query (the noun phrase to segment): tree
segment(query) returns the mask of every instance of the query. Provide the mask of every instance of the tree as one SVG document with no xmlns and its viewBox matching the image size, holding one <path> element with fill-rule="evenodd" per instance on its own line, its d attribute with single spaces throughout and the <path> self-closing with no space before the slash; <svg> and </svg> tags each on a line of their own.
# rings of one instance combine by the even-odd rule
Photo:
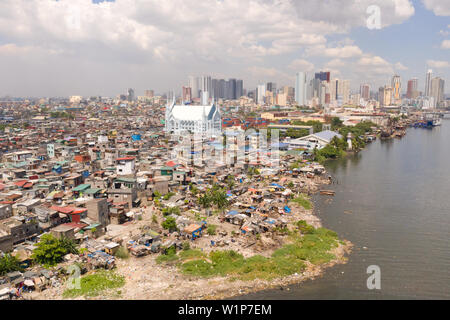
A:
<svg viewBox="0 0 450 320">
<path fill-rule="evenodd" d="M 162 227 L 165 229 L 169 230 L 170 232 L 177 231 L 178 229 L 177 227 L 175 218 L 171 217 L 169 217 L 162 223 Z"/>
<path fill-rule="evenodd" d="M 219 209 L 223 209 L 228 205 L 228 201 L 227 196 L 225 191 L 221 190 L 215 190 L 212 195 L 213 201 L 213 202 Z"/>
<path fill-rule="evenodd" d="M 18 259 L 10 254 L 5 254 L 4 256 L 0 258 L 0 276 L 2 276 L 10 272 L 17 271 L 23 271 L 23 270 Z"/>
<path fill-rule="evenodd" d="M 205 194 L 201 196 L 200 196 L 198 200 L 200 206 L 201 206 L 206 209 L 207 207 L 208 209 L 211 205 L 212 200 L 209 194 Z"/>
<path fill-rule="evenodd" d="M 331 130 L 337 130 L 335 129 L 339 128 L 343 125 L 343 121 L 338 117 L 333 117 L 331 120 Z"/>
<path fill-rule="evenodd" d="M 54 266 L 59 263 L 63 261 L 64 256 L 69 253 L 76 253 L 78 252 L 75 246 L 71 240 L 62 238 L 61 241 L 50 234 L 46 234 L 42 236 L 40 241 L 37 245 L 36 250 L 35 248 L 32 255 L 32 259 L 41 264 L 45 266 Z"/>
</svg>

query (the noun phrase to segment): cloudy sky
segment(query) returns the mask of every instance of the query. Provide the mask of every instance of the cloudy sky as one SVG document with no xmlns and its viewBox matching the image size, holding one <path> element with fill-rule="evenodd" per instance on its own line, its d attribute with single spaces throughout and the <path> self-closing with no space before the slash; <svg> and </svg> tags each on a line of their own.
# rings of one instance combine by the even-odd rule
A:
<svg viewBox="0 0 450 320">
<path fill-rule="evenodd" d="M 351 80 L 351 88 L 356 90 L 363 81 L 375 87 L 386 84 L 394 73 L 401 75 L 404 89 L 408 78 L 419 77 L 419 89 L 423 90 L 425 73 L 428 68 L 446 80 L 446 93 L 450 92 L 450 0 L 444 0 L 155 0 L 0 0 L 0 96 L 43 96 L 94 95 L 113 96 L 125 92 L 128 87 L 134 87 L 137 95 L 142 95 L 145 89 L 153 89 L 159 93 L 173 90 L 180 92 L 189 75 L 209 74 L 214 77 L 244 79 L 244 87 L 252 89 L 260 82 L 273 81 L 280 85 L 293 85 L 296 71 L 332 71 L 332 77 Z M 372 28 L 377 20 L 371 5 L 376 5 L 380 10 L 380 28 Z"/>
</svg>

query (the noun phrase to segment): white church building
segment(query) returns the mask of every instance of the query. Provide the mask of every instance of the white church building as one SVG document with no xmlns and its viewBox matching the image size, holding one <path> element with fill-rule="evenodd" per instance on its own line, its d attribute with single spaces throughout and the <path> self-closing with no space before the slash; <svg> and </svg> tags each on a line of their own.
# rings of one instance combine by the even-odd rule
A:
<svg viewBox="0 0 450 320">
<path fill-rule="evenodd" d="M 167 133 L 171 133 L 179 135 L 188 132 L 195 134 L 201 134 L 205 136 L 221 135 L 222 125 L 221 115 L 218 107 L 213 103 L 210 105 L 175 105 L 175 98 L 170 105 L 166 105 L 165 124 L 165 130 Z"/>
</svg>

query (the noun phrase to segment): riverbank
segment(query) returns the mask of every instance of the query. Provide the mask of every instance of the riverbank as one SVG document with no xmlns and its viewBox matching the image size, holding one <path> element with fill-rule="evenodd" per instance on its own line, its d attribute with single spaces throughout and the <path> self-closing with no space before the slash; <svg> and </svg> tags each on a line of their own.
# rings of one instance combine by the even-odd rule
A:
<svg viewBox="0 0 450 320">
<path fill-rule="evenodd" d="M 201 252 L 201 256 L 207 263 L 211 261 L 211 253 L 215 251 L 232 251 L 239 255 L 238 259 L 242 265 L 238 268 L 251 268 L 260 265 L 249 263 L 261 259 L 263 268 L 271 267 L 275 269 L 267 273 L 260 274 L 261 278 L 251 279 L 239 277 L 242 269 L 231 268 L 228 275 L 216 274 L 206 276 L 184 273 L 183 265 L 195 259 L 169 259 L 165 262 L 158 261 L 158 256 L 150 255 L 138 258 L 132 256 L 127 259 L 118 259 L 114 272 L 124 277 L 124 285 L 120 288 L 104 292 L 97 296 L 75 298 L 79 299 L 223 299 L 268 289 L 285 288 L 290 285 L 321 276 L 325 269 L 330 268 L 337 264 L 343 264 L 347 262 L 347 257 L 351 250 L 352 244 L 345 240 L 336 240 L 325 253 L 319 249 L 303 253 L 312 256 L 311 252 L 317 252 L 320 257 L 304 258 L 296 258 L 282 254 L 282 248 L 301 249 L 300 241 L 310 241 L 304 245 L 313 243 L 315 237 L 321 236 L 327 232 L 322 225 L 314 210 L 314 206 L 308 209 L 303 208 L 302 203 L 290 202 L 291 214 L 286 215 L 287 225 L 287 230 L 278 230 L 276 235 L 264 234 L 255 239 L 255 244 L 246 248 L 245 244 L 249 242 L 248 235 L 236 235 L 233 242 L 225 249 L 213 248 L 204 244 L 215 238 L 205 234 L 200 241 L 191 242 L 189 252 Z M 39 293 L 33 293 L 30 299 L 62 299 L 65 287 L 52 288 Z M 310 193 L 318 193 L 320 185 L 328 183 L 328 179 L 324 177 L 317 177 L 308 180 Z M 147 223 L 152 213 L 144 214 L 144 219 L 128 226 L 122 233 L 132 233 Z M 303 267 L 294 272 L 285 265 L 277 264 L 278 260 L 285 261 L 290 265 L 297 263 Z M 303 221 L 314 228 L 300 234 L 298 221 Z M 312 230 L 318 230 L 317 235 L 311 234 Z M 283 276 L 272 276 L 276 273 L 283 274 Z M 279 257 L 272 257 L 276 252 Z M 183 256 L 183 250 L 178 255 Z"/>
</svg>

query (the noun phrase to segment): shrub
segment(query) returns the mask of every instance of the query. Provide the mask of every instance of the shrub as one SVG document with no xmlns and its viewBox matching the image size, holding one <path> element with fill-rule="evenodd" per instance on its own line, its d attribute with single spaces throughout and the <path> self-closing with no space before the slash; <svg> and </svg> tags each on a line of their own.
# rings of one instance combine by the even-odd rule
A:
<svg viewBox="0 0 450 320">
<path fill-rule="evenodd" d="M 127 259 L 131 256 L 130 255 L 126 247 L 122 246 L 116 251 L 115 256 L 121 259 Z"/>
<path fill-rule="evenodd" d="M 46 234 L 42 236 L 40 241 L 37 246 L 34 250 L 32 255 L 32 259 L 41 264 L 45 266 L 53 266 L 62 261 L 64 256 L 69 253 L 79 253 L 75 245 L 72 240 L 64 238 L 60 240 L 56 238 L 50 234 Z"/>
<path fill-rule="evenodd" d="M 10 272 L 17 271 L 23 271 L 23 269 L 21 268 L 19 260 L 14 256 L 13 257 L 10 253 L 4 255 L 4 256 L 0 258 L 0 276 L 2 276 Z"/>
<path fill-rule="evenodd" d="M 300 195 L 292 200 L 292 201 L 298 204 L 307 210 L 309 210 L 312 208 L 312 204 L 311 203 L 305 194 L 298 194 Z"/>
<path fill-rule="evenodd" d="M 164 222 L 163 220 L 162 227 L 165 229 L 169 230 L 170 232 L 177 231 L 178 229 L 176 224 L 176 220 L 172 217 L 168 217 Z"/>
<path fill-rule="evenodd" d="M 215 225 L 209 225 L 207 228 L 207 234 L 210 235 L 215 235 L 216 233 L 217 226 Z"/>
</svg>

